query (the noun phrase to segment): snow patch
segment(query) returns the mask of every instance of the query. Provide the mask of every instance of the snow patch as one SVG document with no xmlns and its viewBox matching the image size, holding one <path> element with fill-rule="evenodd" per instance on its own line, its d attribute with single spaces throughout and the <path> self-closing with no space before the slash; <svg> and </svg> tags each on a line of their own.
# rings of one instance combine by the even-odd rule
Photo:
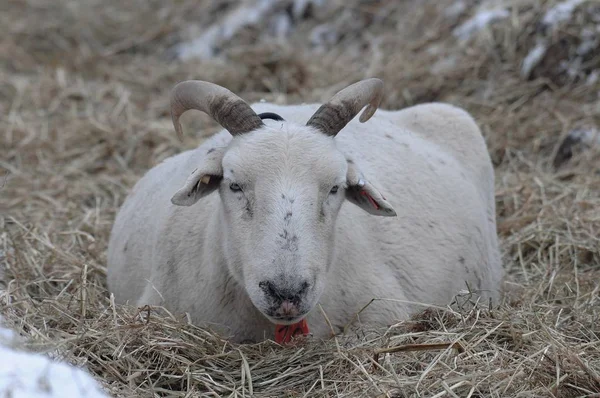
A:
<svg viewBox="0 0 600 398">
<path fill-rule="evenodd" d="M 175 52 L 178 58 L 182 60 L 188 60 L 193 58 L 208 59 L 215 57 L 215 50 L 220 43 L 230 39 L 243 28 L 257 24 L 280 0 L 260 0 L 250 4 L 246 3 L 236 8 L 226 15 L 223 21 L 219 21 L 211 26 L 201 35 L 197 38 L 188 42 L 182 43 L 175 47 Z"/>
<path fill-rule="evenodd" d="M 10 345 L 14 344 L 17 339 L 17 336 L 15 332 L 9 329 L 5 328 L 0 325 L 0 344 L 5 345 L 12 344 Z"/>
<path fill-rule="evenodd" d="M 276 37 L 279 38 L 284 38 L 291 32 L 292 28 L 292 20 L 288 14 L 280 14 L 274 18 L 271 29 L 273 30 Z"/>
<path fill-rule="evenodd" d="M 521 77 L 525 79 L 529 78 L 533 70 L 539 63 L 543 59 L 548 49 L 547 43 L 539 42 L 534 48 L 530 50 L 526 57 L 523 60 L 521 70 Z"/>
<path fill-rule="evenodd" d="M 453 35 L 463 41 L 467 40 L 475 33 L 492 23 L 509 17 L 510 13 L 507 9 L 493 9 L 491 10 L 485 10 L 479 12 L 461 25 L 454 29 Z"/>
<path fill-rule="evenodd" d="M 571 18 L 573 11 L 581 4 L 587 0 L 568 0 L 558 4 L 547 11 L 542 19 L 542 23 L 548 26 L 554 26 L 560 23 L 567 21 Z"/>
<path fill-rule="evenodd" d="M 261 24 L 271 27 L 268 31 L 278 38 L 287 37 L 294 29 L 294 20 L 299 20 L 310 6 L 319 7 L 325 5 L 325 0 L 295 0 L 292 5 L 292 18 L 286 11 L 284 6 L 288 3 L 283 0 L 256 0 L 243 2 L 220 19 L 211 25 L 197 38 L 176 45 L 172 50 L 177 58 L 183 61 L 196 58 L 201 59 L 210 59 L 215 57 L 219 47 L 231 39 L 244 28 Z"/>
<path fill-rule="evenodd" d="M 597 48 L 600 44 L 600 24 L 595 29 L 590 27 L 583 27 L 580 33 L 581 42 L 577 49 L 577 54 L 580 56 L 586 56 Z"/>
<path fill-rule="evenodd" d="M 595 128 L 589 127 L 587 128 L 579 128 L 572 130 L 568 133 L 568 137 L 576 142 L 580 142 L 587 146 L 600 145 L 600 131 Z"/>
<path fill-rule="evenodd" d="M 440 59 L 431 66 L 430 70 L 432 74 L 437 75 L 442 74 L 446 72 L 451 71 L 456 67 L 457 63 L 457 57 L 452 55 L 453 56 L 444 57 Z"/>
<path fill-rule="evenodd" d="M 591 85 L 595 85 L 600 79 L 600 70 L 596 69 L 590 73 L 586 80 L 586 85 L 591 86 Z"/>
<path fill-rule="evenodd" d="M 83 370 L 65 363 L 56 362 L 44 355 L 22 351 L 14 348 L 18 341 L 18 337 L 16 333 L 2 326 L 0 317 L 0 396 L 5 397 L 19 398 L 23 397 L 32 398 L 84 398 L 108 398 L 94 379 Z"/>
<path fill-rule="evenodd" d="M 460 1 L 455 1 L 451 6 L 447 7 L 444 11 L 444 15 L 448 18 L 456 18 L 460 16 L 464 13 L 467 8 L 465 1 L 459 0 Z"/>
</svg>

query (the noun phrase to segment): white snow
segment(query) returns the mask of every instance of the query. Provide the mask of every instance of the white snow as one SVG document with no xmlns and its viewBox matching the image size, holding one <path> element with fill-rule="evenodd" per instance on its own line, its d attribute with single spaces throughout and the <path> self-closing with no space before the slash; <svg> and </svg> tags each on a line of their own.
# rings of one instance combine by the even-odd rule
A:
<svg viewBox="0 0 600 398">
<path fill-rule="evenodd" d="M 17 338 L 16 334 L 12 330 L 5 328 L 3 328 L 0 324 L 0 345 L 3 344 L 7 344 L 11 343 L 17 339 Z"/>
<path fill-rule="evenodd" d="M 496 21 L 508 18 L 510 14 L 507 9 L 493 9 L 491 10 L 484 10 L 477 13 L 472 17 L 461 25 L 454 29 L 453 34 L 461 40 L 468 40 L 473 34 L 489 25 L 490 24 Z"/>
<path fill-rule="evenodd" d="M 586 80 L 586 85 L 595 85 L 600 79 L 600 70 L 593 70 L 589 75 Z"/>
<path fill-rule="evenodd" d="M 212 58 L 214 54 L 214 45 L 219 33 L 219 28 L 216 26 L 212 26 L 203 34 L 199 37 L 191 41 L 182 43 L 176 46 L 175 50 L 177 57 L 183 60 L 186 60 L 194 58 L 207 59 Z"/>
<path fill-rule="evenodd" d="M 244 27 L 257 24 L 280 0 L 257 0 L 259 1 L 243 4 L 233 10 L 225 16 L 224 20 L 218 21 L 207 29 L 201 36 L 191 41 L 182 43 L 175 48 L 178 59 L 187 60 L 194 58 L 207 59 L 214 57 L 215 53 L 215 48 L 221 43 L 232 38 L 238 32 Z"/>
<path fill-rule="evenodd" d="M 292 29 L 292 21 L 290 17 L 287 13 L 283 13 L 274 17 L 274 18 L 271 24 L 272 26 L 271 28 L 277 38 L 285 38 L 289 34 Z"/>
<path fill-rule="evenodd" d="M 598 129 L 591 127 L 587 127 L 585 128 L 578 128 L 571 130 L 568 134 L 568 136 L 576 141 L 576 142 L 580 142 L 588 146 L 600 145 L 600 132 Z"/>
<path fill-rule="evenodd" d="M 546 43 L 542 42 L 538 42 L 534 48 L 530 50 L 526 57 L 524 59 L 522 63 L 521 71 L 521 75 L 524 79 L 528 78 L 533 70 L 539 63 L 543 58 L 546 53 L 548 48 Z"/>
<path fill-rule="evenodd" d="M 175 56 L 183 61 L 195 58 L 202 59 L 210 59 L 216 57 L 216 49 L 232 38 L 245 27 L 261 24 L 270 27 L 269 31 L 275 38 L 282 38 L 291 34 L 294 28 L 294 19 L 300 19 L 310 5 L 315 8 L 325 6 L 325 0 L 295 0 L 292 5 L 292 19 L 286 11 L 284 0 L 255 0 L 243 2 L 223 16 L 206 28 L 201 35 L 192 40 L 180 43 L 174 47 Z"/>
<path fill-rule="evenodd" d="M 457 57 L 454 55 L 449 55 L 449 56 L 441 58 L 430 67 L 431 74 L 439 75 L 452 70 L 456 67 L 457 63 Z"/>
<path fill-rule="evenodd" d="M 558 4 L 547 11 L 544 16 L 542 20 L 543 24 L 550 26 L 553 26 L 570 19 L 573 12 L 579 5 L 587 0 L 568 0 Z"/>
<path fill-rule="evenodd" d="M 467 6 L 465 2 L 461 0 L 457 0 L 459 1 L 455 1 L 452 5 L 445 9 L 444 14 L 446 17 L 451 18 L 455 18 L 461 16 L 463 13 L 467 8 Z"/>
<path fill-rule="evenodd" d="M 584 56 L 588 54 L 597 48 L 600 43 L 600 24 L 595 29 L 591 27 L 587 26 L 582 28 L 580 32 L 580 36 L 581 42 L 577 49 L 577 54 L 580 56 Z"/>
<path fill-rule="evenodd" d="M 63 363 L 56 362 L 41 354 L 26 352 L 16 348 L 18 338 L 14 332 L 2 326 L 0 318 L 0 396 L 15 398 L 84 398 L 108 398 L 96 381 L 82 369 Z"/>
</svg>

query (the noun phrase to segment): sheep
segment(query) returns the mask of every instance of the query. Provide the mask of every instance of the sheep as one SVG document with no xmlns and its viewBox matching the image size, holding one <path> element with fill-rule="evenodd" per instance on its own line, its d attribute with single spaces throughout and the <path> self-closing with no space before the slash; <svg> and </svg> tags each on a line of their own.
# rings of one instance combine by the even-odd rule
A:
<svg viewBox="0 0 600 398">
<path fill-rule="evenodd" d="M 133 188 L 116 217 L 108 246 L 108 286 L 117 303 L 158 306 L 187 315 L 193 324 L 209 328 L 236 342 L 254 342 L 274 338 L 275 328 L 303 324 L 316 339 L 339 332 L 349 323 L 379 328 L 407 318 L 427 305 L 447 305 L 468 284 L 486 300 L 499 301 L 503 276 L 496 229 L 493 168 L 484 139 L 472 117 L 462 109 L 443 103 L 420 104 L 398 111 L 377 110 L 383 95 L 383 81 L 372 77 L 346 87 L 321 106 L 314 104 L 285 106 L 262 102 L 250 105 L 226 88 L 204 81 L 181 81 L 171 92 L 171 116 L 177 135 L 182 137 L 181 115 L 190 108 L 210 114 L 224 129 L 195 149 L 175 155 L 149 170 Z M 374 298 L 379 298 L 360 313 L 357 322 L 355 314 Z M 366 106 L 358 121 L 352 119 Z"/>
</svg>

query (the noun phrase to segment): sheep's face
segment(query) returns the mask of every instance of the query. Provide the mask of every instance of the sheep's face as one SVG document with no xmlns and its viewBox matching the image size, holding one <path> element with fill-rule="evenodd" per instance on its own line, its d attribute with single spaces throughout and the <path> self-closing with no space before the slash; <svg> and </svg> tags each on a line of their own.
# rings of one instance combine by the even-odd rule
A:
<svg viewBox="0 0 600 398">
<path fill-rule="evenodd" d="M 204 81 L 186 81 L 177 84 L 171 92 L 171 116 L 176 132 L 182 135 L 180 116 L 189 109 L 197 109 L 209 114 L 235 137 L 227 148 L 211 148 L 201 163 L 171 200 L 174 205 L 189 206 L 218 188 L 222 204 L 215 212 L 222 218 L 222 233 L 215 235 L 223 241 L 223 251 L 230 272 L 245 289 L 255 306 L 272 321 L 281 324 L 297 322 L 314 307 L 322 293 L 335 253 L 334 234 L 336 222 L 344 197 L 372 214 L 392 216 L 396 213 L 379 192 L 363 178 L 359 170 L 336 148 L 334 137 L 365 107 L 358 121 L 364 123 L 371 118 L 383 98 L 383 81 L 373 78 L 355 83 L 340 91 L 316 110 L 304 126 L 286 122 L 276 115 L 259 115 L 243 100 L 223 87 Z M 280 120 L 265 122 L 261 119 L 271 117 Z"/>
<path fill-rule="evenodd" d="M 226 250 L 233 275 L 245 288 L 254 305 L 273 322 L 283 324 L 296 322 L 309 312 L 316 304 L 325 286 L 327 272 L 332 261 L 335 222 L 344 199 L 348 163 L 343 154 L 337 150 L 333 139 L 304 126 L 299 126 L 277 123 L 277 128 L 267 127 L 234 139 L 223 158 L 223 177 L 219 187 L 227 236 Z"/>
<path fill-rule="evenodd" d="M 209 150 L 203 164 L 191 174 L 184 187 L 174 195 L 172 202 L 177 205 L 191 205 L 204 195 L 217 190 L 220 194 L 224 252 L 230 272 L 239 284 L 244 287 L 255 306 L 275 324 L 290 324 L 299 321 L 316 305 L 326 285 L 327 275 L 335 255 L 334 235 L 336 220 L 344 200 L 349 200 L 371 214 L 393 216 L 395 212 L 378 191 L 366 181 L 354 163 L 346 158 L 336 147 L 334 138 L 325 135 L 313 128 L 290 123 L 269 122 L 261 128 L 233 139 L 227 148 Z"/>
</svg>

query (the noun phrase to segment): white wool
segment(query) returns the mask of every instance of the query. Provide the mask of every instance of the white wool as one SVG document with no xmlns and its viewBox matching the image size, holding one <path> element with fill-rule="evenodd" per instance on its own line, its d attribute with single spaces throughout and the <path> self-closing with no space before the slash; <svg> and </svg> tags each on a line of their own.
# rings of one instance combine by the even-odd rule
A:
<svg viewBox="0 0 600 398">
<path fill-rule="evenodd" d="M 108 247 L 108 285 L 117 302 L 139 306 L 159 305 L 174 313 L 188 313 L 193 324 L 207 326 L 238 341 L 257 341 L 274 336 L 274 324 L 283 319 L 294 321 L 306 316 L 312 334 L 323 339 L 332 331 L 318 308 L 323 308 L 333 326 L 339 329 L 353 320 L 353 315 L 374 298 L 384 298 L 361 312 L 360 322 L 376 328 L 404 319 L 425 305 L 446 305 L 468 284 L 485 298 L 499 299 L 502 270 L 496 232 L 493 167 L 480 129 L 465 111 L 447 104 L 423 104 L 396 111 L 379 110 L 364 124 L 354 119 L 333 138 L 306 123 L 321 105 L 317 104 L 285 106 L 264 102 L 252 105 L 255 113 L 274 112 L 286 121 L 265 120 L 263 126 L 234 138 L 224 129 L 197 148 L 168 159 L 151 169 L 136 185 L 116 216 Z M 277 313 L 282 299 L 295 301 L 298 317 L 284 318 Z M 338 109 L 327 116 L 345 113 Z"/>
</svg>

